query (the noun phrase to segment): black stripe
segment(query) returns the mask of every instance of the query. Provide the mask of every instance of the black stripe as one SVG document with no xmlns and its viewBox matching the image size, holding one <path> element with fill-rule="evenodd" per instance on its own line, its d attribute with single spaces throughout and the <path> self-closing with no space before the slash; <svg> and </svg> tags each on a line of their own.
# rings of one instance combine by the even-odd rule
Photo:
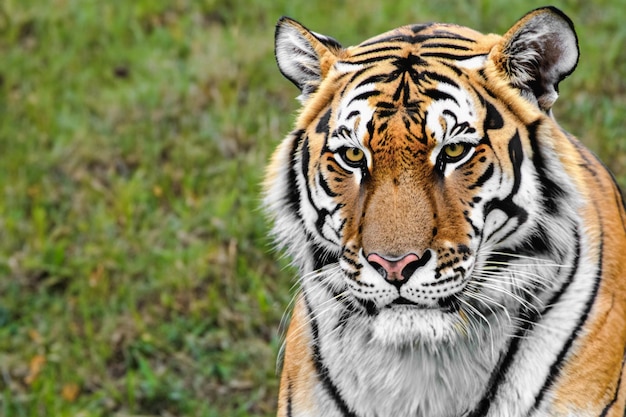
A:
<svg viewBox="0 0 626 417">
<path fill-rule="evenodd" d="M 474 235 L 475 236 L 479 236 L 481 232 L 479 228 L 474 224 L 470 217 L 466 214 L 464 214 L 464 217 L 465 219 L 472 228 Z M 471 235 L 470 237 L 472 237 Z"/>
<path fill-rule="evenodd" d="M 382 92 L 375 90 L 371 90 L 373 91 L 368 91 L 360 94 L 351 99 L 349 103 L 348 102 L 348 106 L 352 104 L 352 103 L 356 101 L 365 100 L 371 97 L 380 95 L 381 93 Z"/>
<path fill-rule="evenodd" d="M 354 89 L 356 89 L 365 85 L 372 84 L 374 84 L 382 82 L 386 82 L 390 81 L 391 78 L 389 74 L 378 74 L 376 75 L 370 76 L 360 81 Z"/>
<path fill-rule="evenodd" d="M 424 43 L 421 48 L 439 48 L 446 49 L 461 50 L 465 51 L 472 50 L 469 47 L 461 45 L 447 43 L 443 43 L 440 42 L 436 43 Z"/>
<path fill-rule="evenodd" d="M 451 63 L 445 61 L 441 61 L 438 63 L 453 71 L 456 75 L 460 77 L 465 75 L 463 71 L 459 68 Z"/>
<path fill-rule="evenodd" d="M 431 23 L 426 23 L 424 24 L 414 24 L 410 26 L 410 28 L 414 34 L 416 34 L 431 26 L 433 24 Z"/>
<path fill-rule="evenodd" d="M 451 31 L 445 30 L 435 30 L 431 36 L 430 39 L 436 38 L 447 39 L 451 39 L 465 41 L 474 44 L 477 42 L 473 39 L 465 37 L 457 33 Z"/>
<path fill-rule="evenodd" d="M 561 297 L 569 288 L 579 267 L 580 259 L 580 237 L 576 229 L 574 239 L 576 243 L 574 263 L 571 272 L 558 291 L 552 296 L 543 312 L 539 313 L 530 311 L 525 312 L 522 316 L 524 320 L 516 334 L 511 340 L 511 342 L 506 353 L 500 360 L 498 365 L 494 370 L 491 375 L 484 395 L 477 405 L 466 417 L 484 417 L 488 413 L 492 402 L 496 396 L 499 388 L 505 379 L 506 375 L 514 360 L 520 347 L 520 343 L 525 339 L 525 335 L 532 331 L 539 318 L 549 312 L 556 303 L 558 303 Z"/>
<path fill-rule="evenodd" d="M 416 72 L 414 67 L 427 65 L 425 61 L 418 55 L 412 54 L 414 53 L 410 53 L 405 57 L 397 57 L 390 63 L 397 69 L 392 71 L 390 75 L 397 77 L 408 72 Z"/>
<path fill-rule="evenodd" d="M 348 114 L 348 115 L 346 119 L 347 120 L 353 119 L 352 118 L 360 115 L 360 112 L 356 110 L 355 110 Z"/>
<path fill-rule="evenodd" d="M 395 59 L 397 59 L 397 56 L 391 55 L 387 55 L 389 56 L 378 56 L 356 60 L 352 60 L 351 59 L 350 64 L 357 65 L 365 65 L 373 63 L 379 63 L 383 61 Z M 364 69 L 360 71 L 362 72 L 366 69 Z"/>
<path fill-rule="evenodd" d="M 342 397 L 338 389 L 330 378 L 330 374 L 328 369 L 324 363 L 319 343 L 319 330 L 316 318 L 311 309 L 308 301 L 305 295 L 304 299 L 307 310 L 307 315 L 310 319 L 312 338 L 312 350 L 313 360 L 317 375 L 322 383 L 323 387 L 340 412 L 342 416 L 347 417 L 358 417 L 348 406 Z"/>
<path fill-rule="evenodd" d="M 369 67 L 365 67 L 358 70 L 352 73 L 349 80 L 347 81 L 342 89 L 338 94 L 338 95 L 343 96 L 345 95 L 349 88 L 350 89 L 354 89 L 354 85 L 353 87 L 354 82 L 366 72 L 371 69 Z M 344 73 L 341 77 L 345 77 L 349 73 Z"/>
<path fill-rule="evenodd" d="M 528 220 L 528 211 L 514 202 L 512 198 L 516 195 L 522 181 L 522 164 L 524 161 L 524 152 L 519 134 L 517 130 L 509 142 L 509 158 L 513 167 L 513 186 L 508 196 L 504 200 L 494 199 L 485 204 L 484 217 L 486 219 L 490 212 L 496 209 L 501 210 L 510 218 L 516 218 L 518 221 L 518 226 L 524 223 Z M 500 231 L 509 222 L 506 222 L 485 239 L 488 241 L 494 235 Z M 507 236 L 503 237 L 501 241 L 505 241 L 514 231 L 513 229 Z M 487 173 L 486 171 L 478 180 L 477 185 L 481 180 Z M 546 235 L 545 240 L 549 240 Z"/>
<path fill-rule="evenodd" d="M 457 82 L 446 76 L 438 73 L 432 72 L 420 72 L 419 74 L 420 78 L 428 78 L 428 79 L 442 83 L 448 84 L 456 88 L 460 88 Z"/>
<path fill-rule="evenodd" d="M 361 264 L 358 262 L 344 255 L 342 255 L 341 258 L 343 260 L 347 263 L 358 269 L 359 268 L 361 267 Z"/>
<path fill-rule="evenodd" d="M 323 176 L 321 171 L 318 171 L 318 181 L 324 192 L 329 196 L 334 198 L 335 197 L 339 196 L 340 195 L 331 190 L 327 181 Z"/>
<path fill-rule="evenodd" d="M 388 126 L 388 122 L 387 121 L 383 121 L 377 129 L 377 133 L 380 135 L 382 135 L 386 130 Z"/>
<path fill-rule="evenodd" d="M 402 97 L 403 91 L 410 92 L 410 88 L 407 83 L 406 80 L 405 74 L 403 72 L 401 81 L 398 84 L 398 86 L 394 92 L 393 97 L 392 95 L 392 100 L 397 101 Z M 404 100 L 406 101 L 407 97 L 405 96 Z"/>
<path fill-rule="evenodd" d="M 413 44 L 421 43 L 428 40 L 432 39 L 432 35 L 415 35 L 413 36 L 396 32 L 392 32 L 385 36 L 380 36 L 373 39 L 372 41 L 363 43 L 359 46 L 363 47 L 377 44 L 381 44 L 395 42 L 403 42 Z"/>
<path fill-rule="evenodd" d="M 309 186 L 308 176 L 310 157 L 309 144 L 309 140 L 308 136 L 305 136 L 301 149 L 301 163 L 300 170 L 303 177 L 304 184 L 303 185 L 307 192 L 308 199 L 312 206 L 316 208 Z"/>
<path fill-rule="evenodd" d="M 622 205 L 624 203 L 623 196 L 616 182 L 615 184 L 615 188 L 614 195 L 615 193 L 616 202 L 618 206 L 618 210 L 623 230 L 626 232 L 626 207 L 622 206 L 621 208 L 619 205 L 620 201 L 620 197 L 622 198 L 621 201 Z"/>
<path fill-rule="evenodd" d="M 315 226 L 319 236 L 326 240 L 330 243 L 336 245 L 336 243 L 324 235 L 324 226 L 326 223 L 326 217 L 330 217 L 330 212 L 324 208 L 319 208 L 315 207 L 318 214 L 318 217 L 315 223 Z M 334 233 L 337 240 L 340 240 L 340 237 L 337 231 L 331 228 L 330 228 Z"/>
<path fill-rule="evenodd" d="M 556 361 L 552 365 L 547 379 L 535 400 L 533 410 L 537 409 L 545 394 L 552 386 L 559 375 L 562 368 L 565 357 L 588 317 L 595 301 L 602 277 L 603 271 L 603 264 L 604 234 L 602 231 L 599 238 L 600 243 L 598 251 L 599 257 L 597 268 L 597 272 L 592 293 L 585 306 L 584 313 L 580 318 L 574 331 L 559 354 Z M 600 229 L 603 230 L 604 226 L 598 207 L 594 205 L 596 209 L 596 213 L 600 223 Z"/>
<path fill-rule="evenodd" d="M 424 95 L 428 96 L 434 100 L 450 100 L 454 102 L 454 103 L 458 105 L 458 103 L 457 99 L 453 96 L 440 90 L 434 89 L 428 89 L 424 91 Z"/>
<path fill-rule="evenodd" d="M 354 57 L 359 57 L 364 55 L 377 53 L 394 51 L 403 49 L 399 46 L 385 45 L 387 46 L 383 46 L 359 52 L 351 56 Z"/>
<path fill-rule="evenodd" d="M 540 148 L 539 141 L 537 137 L 537 132 L 540 122 L 538 121 L 528 125 L 528 132 L 533 154 L 533 163 L 539 175 L 538 176 L 541 185 L 543 200 L 543 204 L 546 209 L 548 214 L 559 215 L 561 211 L 560 207 L 565 195 L 565 191 L 551 179 L 551 174 L 545 163 L 543 155 Z"/>
<path fill-rule="evenodd" d="M 327 111 L 321 116 L 317 124 L 315 129 L 316 133 L 323 134 L 324 133 L 326 140 L 330 129 L 329 127 L 329 123 L 332 112 L 332 108 L 330 106 Z"/>
<path fill-rule="evenodd" d="M 484 103 L 486 110 L 486 116 L 483 127 L 484 131 L 491 130 L 501 129 L 504 125 L 504 121 L 501 114 L 491 102 L 485 99 Z"/>
<path fill-rule="evenodd" d="M 323 228 L 326 218 L 329 214 L 328 210 L 318 208 L 315 203 L 309 184 L 308 174 L 310 158 L 310 154 L 308 145 L 309 141 L 308 137 L 305 137 L 301 149 L 301 172 L 304 178 L 304 182 L 303 187 L 305 188 L 308 200 L 310 204 L 315 210 L 317 214 L 317 218 L 315 221 L 315 225 L 319 236 L 332 244 L 336 243 L 329 239 L 323 234 Z"/>
<path fill-rule="evenodd" d="M 599 288 L 603 270 L 603 244 L 604 236 L 600 235 L 600 245 L 599 249 L 600 257 L 598 264 L 598 273 L 596 274 L 594 286 L 592 293 L 585 306 L 584 313 L 580 318 L 574 330 L 561 350 L 555 361 L 551 366 L 548 376 L 543 386 L 536 397 L 534 405 L 531 411 L 535 411 L 539 406 L 546 392 L 550 390 L 558 376 L 559 376 L 563 365 L 563 362 L 571 347 L 574 341 L 579 336 L 580 331 L 588 317 L 596 297 Z"/>
<path fill-rule="evenodd" d="M 484 56 L 484 54 L 468 55 L 460 55 L 441 52 L 426 52 L 421 54 L 422 57 L 429 57 L 446 59 L 459 61 L 466 60 L 481 56 Z"/>
<path fill-rule="evenodd" d="M 368 137 L 371 141 L 371 139 L 374 135 L 375 127 L 374 117 L 367 122 L 366 127 L 368 133 Z"/>
<path fill-rule="evenodd" d="M 294 215 L 299 216 L 300 206 L 300 196 L 297 184 L 297 165 L 296 160 L 297 152 L 304 136 L 304 130 L 300 130 L 293 133 L 294 138 L 290 152 L 290 168 L 287 173 L 287 188 L 285 192 L 286 205 Z"/>
<path fill-rule="evenodd" d="M 494 172 L 494 164 L 492 163 L 491 162 L 485 171 L 476 181 L 476 182 L 468 187 L 469 189 L 473 189 L 478 188 L 483 186 L 486 181 L 487 181 L 493 176 Z"/>
<path fill-rule="evenodd" d="M 287 392 L 287 408 L 286 413 L 287 411 L 287 417 L 292 417 L 293 415 L 292 393 L 292 381 L 290 380 L 288 381 Z"/>
</svg>

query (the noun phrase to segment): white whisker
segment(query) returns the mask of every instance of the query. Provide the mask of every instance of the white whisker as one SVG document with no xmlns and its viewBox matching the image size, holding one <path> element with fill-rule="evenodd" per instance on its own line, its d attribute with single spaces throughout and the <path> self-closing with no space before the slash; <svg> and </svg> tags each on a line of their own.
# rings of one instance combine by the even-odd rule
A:
<svg viewBox="0 0 626 417">
<path fill-rule="evenodd" d="M 318 270 L 312 271 L 301 276 L 299 280 L 293 285 L 291 289 L 294 293 L 289 302 L 284 312 L 279 325 L 279 329 L 282 329 L 283 334 L 280 336 L 284 339 L 285 335 L 287 318 L 290 317 L 298 297 L 303 293 L 299 290 L 303 284 L 305 292 L 315 292 L 327 285 L 327 281 L 333 278 L 333 275 L 340 271 L 341 269 L 338 264 L 330 264 Z M 340 294 L 341 295 L 345 294 L 345 292 Z"/>
<path fill-rule="evenodd" d="M 468 309 L 472 311 L 486 323 L 488 327 L 490 336 L 491 346 L 492 358 L 495 357 L 494 339 L 493 334 L 493 330 L 489 321 L 481 312 L 469 303 L 464 300 L 460 298 L 458 298 L 459 301 L 465 305 Z"/>
<path fill-rule="evenodd" d="M 479 285 L 483 282 L 488 282 L 500 285 L 485 285 L 486 288 L 489 288 L 511 296 L 521 304 L 526 305 L 532 305 L 529 301 L 522 298 L 517 294 L 514 291 L 517 290 L 525 294 L 534 300 L 537 304 L 543 304 L 542 300 L 534 293 L 529 289 L 522 286 L 512 280 L 508 281 L 505 281 L 505 283 L 511 284 L 513 291 L 509 291 L 508 289 L 502 286 L 503 281 L 500 279 L 495 279 L 500 277 L 493 278 L 495 276 L 486 275 L 479 275 L 475 277 L 480 279 L 473 281 L 474 285 Z"/>
<path fill-rule="evenodd" d="M 501 309 L 506 317 L 510 325 L 512 323 L 512 319 L 510 315 L 507 307 L 501 303 L 498 302 L 493 298 L 484 293 L 476 291 L 468 291 L 467 293 L 469 297 L 473 298 L 482 303 L 495 315 L 494 311 L 489 307 L 492 305 Z M 496 317 L 497 320 L 497 314 Z"/>
<path fill-rule="evenodd" d="M 504 269 L 499 267 L 495 267 L 491 265 L 486 265 L 482 266 L 478 272 L 485 272 L 499 276 L 507 275 L 512 276 L 510 275 L 522 276 L 526 278 L 533 283 L 535 283 L 545 288 L 552 285 L 552 280 L 547 276 L 534 272 L 527 270 L 520 269 L 516 268 L 519 264 L 507 264 L 510 268 Z"/>
<path fill-rule="evenodd" d="M 537 307 L 528 301 L 524 299 L 503 287 L 495 285 L 492 285 L 484 281 L 475 281 L 474 285 L 489 289 L 500 293 L 509 296 L 515 300 L 521 305 L 528 309 L 540 313 Z M 539 302 L 541 300 L 537 299 Z"/>
<path fill-rule="evenodd" d="M 516 320 L 523 323 L 526 323 L 534 325 L 536 327 L 541 328 L 547 331 L 552 332 L 556 331 L 559 329 L 552 326 L 547 326 L 542 324 L 537 320 L 531 320 L 525 319 L 521 317 L 517 317 Z"/>
<path fill-rule="evenodd" d="M 344 292 L 339 294 L 338 294 L 331 298 L 316 306 L 316 310 L 310 313 L 306 318 L 299 326 L 289 330 L 297 333 L 310 326 L 313 321 L 317 321 L 335 307 L 334 303 L 344 297 L 349 293 Z"/>
</svg>

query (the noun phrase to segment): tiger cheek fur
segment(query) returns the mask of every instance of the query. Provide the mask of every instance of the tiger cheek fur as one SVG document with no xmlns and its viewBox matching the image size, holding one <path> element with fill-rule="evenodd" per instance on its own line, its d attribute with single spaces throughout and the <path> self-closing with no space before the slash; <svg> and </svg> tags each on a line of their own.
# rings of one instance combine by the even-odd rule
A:
<svg viewBox="0 0 626 417">
<path fill-rule="evenodd" d="M 502 36 L 486 35 L 455 25 L 431 24 L 404 26 L 348 48 L 285 17 L 278 22 L 276 36 L 276 56 L 280 71 L 300 89 L 302 109 L 293 132 L 277 148 L 267 172 L 264 203 L 274 223 L 273 236 L 300 270 L 300 289 L 285 342 L 278 416 L 431 417 L 624 415 L 626 387 L 622 382 L 626 344 L 626 268 L 622 257 L 626 249 L 626 215 L 618 187 L 603 166 L 577 140 L 558 127 L 551 114 L 560 82 L 572 72 L 578 60 L 577 39 L 570 20 L 554 7 L 531 11 Z"/>
</svg>

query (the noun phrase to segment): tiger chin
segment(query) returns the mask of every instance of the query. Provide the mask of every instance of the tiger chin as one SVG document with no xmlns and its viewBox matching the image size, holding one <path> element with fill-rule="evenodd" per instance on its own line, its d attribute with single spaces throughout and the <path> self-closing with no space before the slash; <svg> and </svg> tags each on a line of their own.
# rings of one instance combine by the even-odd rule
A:
<svg viewBox="0 0 626 417">
<path fill-rule="evenodd" d="M 278 21 L 275 38 L 277 64 L 282 74 L 299 88 L 302 107 L 293 130 L 277 148 L 266 173 L 264 205 L 273 223 L 273 238 L 300 270 L 300 286 L 284 346 L 278 408 L 278 416 L 412 417 L 623 416 L 626 402 L 624 363 L 626 344 L 626 213 L 619 188 L 598 159 L 555 122 L 551 109 L 558 96 L 558 84 L 574 71 L 580 54 L 572 21 L 556 8 L 532 10 L 503 35 L 484 35 L 466 27 L 435 23 L 404 26 L 345 49 L 334 39 L 311 31 L 289 17 Z"/>
</svg>

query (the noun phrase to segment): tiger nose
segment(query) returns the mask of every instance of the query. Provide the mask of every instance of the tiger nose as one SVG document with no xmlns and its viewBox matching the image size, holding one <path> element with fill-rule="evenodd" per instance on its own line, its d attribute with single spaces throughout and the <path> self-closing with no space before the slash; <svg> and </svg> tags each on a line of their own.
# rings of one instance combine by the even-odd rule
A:
<svg viewBox="0 0 626 417">
<path fill-rule="evenodd" d="M 398 288 L 404 284 L 421 264 L 420 259 L 415 253 L 409 253 L 400 257 L 384 257 L 376 253 L 371 253 L 366 258 L 370 265 L 376 269 L 377 271 L 385 280 Z"/>
</svg>

